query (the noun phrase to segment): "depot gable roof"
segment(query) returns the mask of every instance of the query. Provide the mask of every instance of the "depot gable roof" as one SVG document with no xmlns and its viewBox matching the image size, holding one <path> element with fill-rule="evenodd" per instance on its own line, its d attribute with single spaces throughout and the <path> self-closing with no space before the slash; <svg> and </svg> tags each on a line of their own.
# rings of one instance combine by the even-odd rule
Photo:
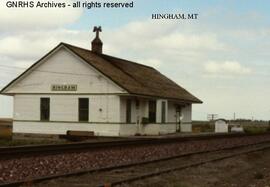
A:
<svg viewBox="0 0 270 187">
<path fill-rule="evenodd" d="M 152 67 L 147 66 L 130 61 L 107 55 L 100 53 L 95 53 L 90 50 L 85 49 L 68 44 L 64 43 L 61 43 L 46 55 L 40 60 L 34 64 L 18 77 L 15 79 L 4 88 L 2 89 L 0 93 L 4 93 L 4 91 L 34 67 L 38 63 L 61 46 L 65 46 L 67 48 L 90 65 L 95 68 L 104 75 L 109 78 L 115 83 L 124 89 L 131 94 L 147 96 L 177 100 L 180 100 L 184 102 L 195 103 L 201 103 L 203 102 L 194 96 L 182 87 L 171 80 Z"/>
</svg>

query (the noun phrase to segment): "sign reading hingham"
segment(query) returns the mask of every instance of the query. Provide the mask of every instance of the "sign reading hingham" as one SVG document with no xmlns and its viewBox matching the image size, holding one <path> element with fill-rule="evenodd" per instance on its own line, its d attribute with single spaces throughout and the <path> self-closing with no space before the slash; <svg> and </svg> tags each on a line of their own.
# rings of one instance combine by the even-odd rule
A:
<svg viewBox="0 0 270 187">
<path fill-rule="evenodd" d="M 55 85 L 51 85 L 51 90 L 54 91 L 77 91 L 77 85 L 73 84 L 69 84 L 65 85 L 53 84 Z"/>
</svg>

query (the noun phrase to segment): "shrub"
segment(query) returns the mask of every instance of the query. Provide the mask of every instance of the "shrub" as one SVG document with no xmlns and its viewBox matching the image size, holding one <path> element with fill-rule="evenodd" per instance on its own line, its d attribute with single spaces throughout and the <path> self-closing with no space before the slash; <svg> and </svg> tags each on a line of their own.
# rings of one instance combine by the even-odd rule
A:
<svg viewBox="0 0 270 187">
<path fill-rule="evenodd" d="M 264 127 L 244 127 L 244 132 L 247 133 L 253 134 L 254 133 L 263 133 L 268 131 L 268 129 Z"/>
</svg>

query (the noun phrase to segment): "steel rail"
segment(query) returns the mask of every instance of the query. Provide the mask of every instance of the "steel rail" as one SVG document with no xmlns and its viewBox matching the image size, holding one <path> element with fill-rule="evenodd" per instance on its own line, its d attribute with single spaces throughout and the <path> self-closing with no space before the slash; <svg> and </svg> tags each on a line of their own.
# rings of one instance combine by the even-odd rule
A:
<svg viewBox="0 0 270 187">
<path fill-rule="evenodd" d="M 175 167 L 158 171 L 156 172 L 150 172 L 142 175 L 131 177 L 121 180 L 120 180 L 110 183 L 103 184 L 98 186 L 99 187 L 111 187 L 123 184 L 130 183 L 136 181 L 141 180 L 168 173 L 175 171 L 178 171 L 194 167 L 197 167 L 208 163 L 215 162 L 223 160 L 237 156 L 254 152 L 261 151 L 268 149 L 270 149 L 270 146 L 265 146 L 267 147 L 260 148 L 256 148 L 252 150 L 235 153 L 225 156 L 217 157 L 219 158 L 210 159 L 203 161 L 190 164 L 183 165 L 178 167 Z"/>
<path fill-rule="evenodd" d="M 8 147 L 4 147 L 0 148 L 0 158 L 4 158 L 8 157 L 9 159 L 13 157 L 17 157 L 22 155 L 31 155 L 40 154 L 45 155 L 58 153 L 69 152 L 83 151 L 88 151 L 91 149 L 95 149 L 111 147 L 115 147 L 132 146 L 158 144 L 177 142 L 183 141 L 194 141 L 215 139 L 228 138 L 246 137 L 253 136 L 257 136 L 270 135 L 270 133 L 252 134 L 236 133 L 231 134 L 220 134 L 206 135 L 192 136 L 176 137 L 154 138 L 143 138 L 139 139 L 121 140 L 114 141 L 92 142 L 72 143 L 58 144 L 36 145 L 20 146 Z"/>
<path fill-rule="evenodd" d="M 0 184 L 0 187 L 5 186 L 14 186 L 29 185 L 43 181 L 49 180 L 57 178 L 73 176 L 82 175 L 82 174 L 100 172 L 107 171 L 124 168 L 128 168 L 130 167 L 142 165 L 170 160 L 174 159 L 187 157 L 195 155 L 208 153 L 226 150 L 230 150 L 237 149 L 245 147 L 270 143 L 270 140 L 266 141 L 264 141 L 257 143 L 243 144 L 245 145 L 238 145 L 230 147 L 220 148 L 212 150 L 199 151 L 181 154 L 175 156 L 165 157 L 163 158 L 140 162 L 134 163 L 115 166 L 99 168 L 98 169 L 82 170 L 66 173 L 47 176 L 39 177 L 18 181 L 4 183 Z M 150 173 L 145 176 L 143 175 L 138 177 L 134 177 L 127 180 L 118 181 L 110 184 L 111 185 L 118 185 L 122 183 L 130 182 L 141 179 L 146 178 L 168 172 L 176 170 L 179 170 L 176 168 L 172 169 L 174 170 L 167 171 L 167 170 L 163 171 Z M 204 164 L 196 163 L 199 165 L 193 164 L 189 167 L 193 167 Z M 108 184 L 104 185 L 100 185 L 103 186 L 107 186 Z M 188 168 L 188 167 L 186 165 L 186 167 L 182 169 Z M 270 149 L 270 146 L 266 147 Z M 179 167 L 180 170 L 183 167 Z"/>
</svg>

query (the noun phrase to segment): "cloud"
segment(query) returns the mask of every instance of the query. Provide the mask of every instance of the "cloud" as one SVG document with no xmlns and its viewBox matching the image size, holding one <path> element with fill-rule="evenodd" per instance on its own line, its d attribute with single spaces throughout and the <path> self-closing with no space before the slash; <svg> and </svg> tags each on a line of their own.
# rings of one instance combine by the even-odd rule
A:
<svg viewBox="0 0 270 187">
<path fill-rule="evenodd" d="M 233 75 L 242 75 L 249 74 L 253 71 L 250 68 L 242 66 L 239 62 L 235 61 L 216 62 L 215 62 L 212 61 L 207 63 L 204 66 L 206 72 L 211 74 L 226 75 L 226 74 Z"/>
<path fill-rule="evenodd" d="M 160 50 L 168 52 L 175 52 L 181 49 L 188 52 L 189 54 L 193 51 L 198 51 L 202 50 L 205 51 L 209 50 L 214 51 L 224 50 L 228 47 L 219 40 L 215 34 L 211 33 L 198 33 L 197 30 L 191 30 L 183 32 L 182 26 L 176 22 L 170 21 L 162 21 L 158 22 L 151 20 L 146 20 L 144 21 L 138 21 L 130 23 L 123 27 L 112 32 L 114 33 L 108 36 L 108 40 L 117 45 L 120 51 L 126 50 L 126 46 L 128 42 L 129 48 L 135 51 L 144 51 L 144 52 L 156 50 Z M 113 35 L 113 38 L 109 36 Z"/>
<path fill-rule="evenodd" d="M 71 7 L 61 8 L 9 8 L 5 5 L 7 1 L 0 1 L 0 26 L 1 24 L 0 30 L 5 31 L 17 31 L 30 30 L 46 28 L 53 28 L 65 25 L 74 22 L 79 19 L 82 14 L 83 10 L 81 9 L 76 9 Z M 60 2 L 69 4 L 73 2 L 72 0 L 55 0 L 52 2 L 56 3 Z M 42 2 L 49 2 L 46 0 L 39 0 Z"/>
<path fill-rule="evenodd" d="M 155 68 L 159 68 L 161 66 L 162 62 L 160 60 L 156 59 L 144 59 L 137 61 L 140 62 L 142 64 L 150 66 Z"/>
<path fill-rule="evenodd" d="M 57 29 L 55 30 L 47 30 L 29 31 L 22 34 L 12 34 L 8 36 L 0 38 L 0 55 L 3 57 L 20 60 L 24 59 L 25 60 L 32 60 L 36 59 L 36 60 L 46 54 L 50 50 L 52 49 L 61 42 L 68 42 L 77 45 L 86 46 L 84 47 L 90 48 L 90 38 L 86 35 L 90 33 L 69 30 L 63 29 Z M 89 38 L 89 43 L 85 42 L 85 38 Z"/>
<path fill-rule="evenodd" d="M 169 50 L 178 50 L 181 48 L 187 50 L 215 50 L 213 51 L 221 50 L 225 48 L 224 44 L 220 43 L 217 39 L 215 35 L 211 34 L 184 34 L 180 32 L 176 33 L 171 33 L 162 37 L 159 38 L 154 41 L 153 45 L 156 45 L 161 48 L 165 48 Z"/>
<path fill-rule="evenodd" d="M 175 62 L 179 63 L 200 61 L 196 59 L 198 58 L 202 59 L 210 51 L 222 51 L 227 47 L 213 34 L 206 33 L 188 32 L 182 33 L 179 24 L 170 21 L 158 23 L 151 20 L 145 20 L 141 21 L 132 22 L 122 27 L 112 30 L 105 30 L 101 33 L 101 37 L 104 43 L 104 51 L 105 53 L 126 58 L 130 58 L 137 61 L 143 59 L 157 59 L 162 62 L 171 63 Z M 90 48 L 92 38 L 95 35 L 87 31 L 80 30 L 57 29 L 49 30 L 40 29 L 21 33 L 12 33 L 6 36 L 0 37 L 0 55 L 19 60 L 24 59 L 31 60 L 36 59 L 42 56 L 60 42 L 66 42 L 81 46 L 81 47 Z M 159 63 L 155 62 L 156 66 Z M 92 37 L 88 36 L 92 34 Z M 158 53 L 155 51 L 161 51 Z M 149 62 L 149 64 L 154 62 Z"/>
<path fill-rule="evenodd" d="M 248 100 L 258 93 L 252 92 L 247 89 L 263 90 L 262 95 L 259 99 L 267 97 L 269 90 L 265 90 L 265 86 L 269 81 L 269 71 L 267 71 L 270 54 L 266 53 L 269 45 L 269 29 L 264 29 L 263 32 L 252 28 L 240 30 L 233 29 L 224 31 L 222 26 L 216 28 L 202 29 L 200 25 L 196 27 L 191 23 L 181 23 L 173 21 L 164 21 L 143 20 L 132 22 L 114 29 L 104 27 L 101 36 L 104 45 L 104 53 L 122 58 L 124 58 L 155 67 L 170 78 L 204 101 L 203 105 L 195 105 L 194 108 L 201 107 L 201 111 L 224 113 L 231 113 L 229 109 L 223 110 L 221 106 L 230 108 L 228 100 L 232 101 L 239 100 L 235 93 L 246 93 L 241 95 L 243 100 Z M 13 66 L 26 67 L 40 58 L 53 48 L 60 42 L 66 42 L 89 49 L 93 38 L 95 34 L 87 30 L 75 30 L 55 28 L 51 29 L 45 25 L 39 29 L 29 30 L 13 33 L 13 32 L 0 36 L 0 64 Z M 20 70 L 1 68 L 0 72 L 0 85 L 4 85 L 14 78 L 21 72 Z M 233 106 L 239 111 L 246 107 L 243 103 L 238 106 Z M 236 59 L 239 61 L 226 61 L 228 56 L 232 59 Z M 270 105 L 269 103 L 259 100 L 264 106 Z M 266 73 L 262 78 L 257 75 L 261 72 Z M 240 36 L 249 35 L 249 39 Z M 221 77 L 230 77 L 227 79 L 218 79 Z M 232 81 L 231 77 L 235 78 L 236 76 L 240 76 Z M 196 110 L 195 116 L 199 116 Z M 255 76 L 244 76 L 251 74 Z M 217 83 L 221 88 L 217 88 Z M 256 114 L 260 115 L 261 111 Z M 210 25 L 205 24 L 205 27 Z"/>
</svg>

